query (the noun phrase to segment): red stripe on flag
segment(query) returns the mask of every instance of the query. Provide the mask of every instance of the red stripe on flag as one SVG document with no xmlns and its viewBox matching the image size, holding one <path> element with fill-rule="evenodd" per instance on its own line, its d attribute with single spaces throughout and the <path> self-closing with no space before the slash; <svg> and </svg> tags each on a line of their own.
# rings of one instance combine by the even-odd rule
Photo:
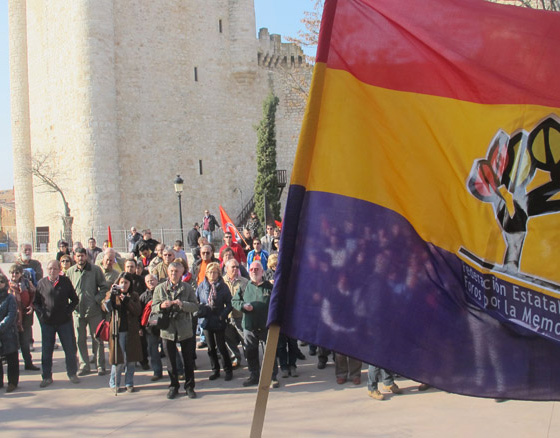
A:
<svg viewBox="0 0 560 438">
<path fill-rule="evenodd" d="M 411 1 L 379 0 L 347 0 L 338 2 L 327 0 L 321 34 L 329 37 L 320 42 L 317 60 L 326 63 L 329 68 L 345 70 L 367 84 L 390 89 L 434 95 L 485 104 L 531 104 L 557 107 L 560 103 L 560 83 L 557 79 L 560 68 L 560 14 L 556 12 L 542 11 L 472 0 L 433 0 Z"/>
</svg>

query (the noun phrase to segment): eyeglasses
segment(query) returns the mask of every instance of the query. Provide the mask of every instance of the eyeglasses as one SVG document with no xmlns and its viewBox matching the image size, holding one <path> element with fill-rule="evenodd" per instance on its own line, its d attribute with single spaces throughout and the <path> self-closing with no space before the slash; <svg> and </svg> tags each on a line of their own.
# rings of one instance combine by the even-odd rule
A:
<svg viewBox="0 0 560 438">
<path fill-rule="evenodd" d="M 239 266 L 237 265 L 232 265 L 231 268 L 234 269 L 239 269 Z"/>
<path fill-rule="evenodd" d="M 212 254 L 209 252 L 201 252 L 201 254 L 206 255 Z"/>
<path fill-rule="evenodd" d="M 259 269 L 261 268 L 250 268 L 251 273 L 252 272 L 261 270 Z"/>
<path fill-rule="evenodd" d="M 175 255 L 171 254 L 163 254 L 164 257 L 172 257 Z"/>
<path fill-rule="evenodd" d="M 64 263 L 69 263 L 72 261 L 68 260 L 62 260 L 59 262 Z"/>
</svg>

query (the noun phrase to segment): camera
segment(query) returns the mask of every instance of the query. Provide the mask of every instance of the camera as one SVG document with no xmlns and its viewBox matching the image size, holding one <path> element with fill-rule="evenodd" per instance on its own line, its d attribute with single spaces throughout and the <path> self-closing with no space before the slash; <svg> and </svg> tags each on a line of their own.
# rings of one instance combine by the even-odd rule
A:
<svg viewBox="0 0 560 438">
<path fill-rule="evenodd" d="M 111 295 L 117 296 L 121 294 L 123 292 L 124 288 L 123 286 L 114 284 L 111 288 Z"/>
</svg>

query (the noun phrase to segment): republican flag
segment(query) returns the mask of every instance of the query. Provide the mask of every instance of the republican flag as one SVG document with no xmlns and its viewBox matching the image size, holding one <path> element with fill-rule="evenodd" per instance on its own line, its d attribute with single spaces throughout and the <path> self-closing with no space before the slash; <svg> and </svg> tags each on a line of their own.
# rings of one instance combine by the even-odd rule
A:
<svg viewBox="0 0 560 438">
<path fill-rule="evenodd" d="M 224 232 L 230 232 L 232 236 L 232 241 L 237 244 L 239 233 L 233 222 L 229 216 L 225 211 L 221 205 L 219 207 L 222 228 Z"/>
<path fill-rule="evenodd" d="M 560 197 L 560 14 L 501 5 L 478 0 L 326 0 L 312 85 L 293 170 L 281 241 L 282 247 L 268 322 L 280 324 L 284 334 L 346 354 L 451 392 L 488 397 L 535 400 L 560 400 Z"/>
</svg>

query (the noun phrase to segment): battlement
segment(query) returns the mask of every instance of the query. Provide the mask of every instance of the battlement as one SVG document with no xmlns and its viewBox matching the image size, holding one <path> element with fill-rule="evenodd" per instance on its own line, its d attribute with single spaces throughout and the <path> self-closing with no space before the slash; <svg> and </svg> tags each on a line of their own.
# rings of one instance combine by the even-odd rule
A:
<svg viewBox="0 0 560 438">
<path fill-rule="evenodd" d="M 280 34 L 269 34 L 268 28 L 260 28 L 258 35 L 258 66 L 266 68 L 275 68 L 279 66 L 285 68 L 297 68 L 310 66 L 307 62 L 302 49 L 297 43 L 282 43 Z"/>
</svg>

